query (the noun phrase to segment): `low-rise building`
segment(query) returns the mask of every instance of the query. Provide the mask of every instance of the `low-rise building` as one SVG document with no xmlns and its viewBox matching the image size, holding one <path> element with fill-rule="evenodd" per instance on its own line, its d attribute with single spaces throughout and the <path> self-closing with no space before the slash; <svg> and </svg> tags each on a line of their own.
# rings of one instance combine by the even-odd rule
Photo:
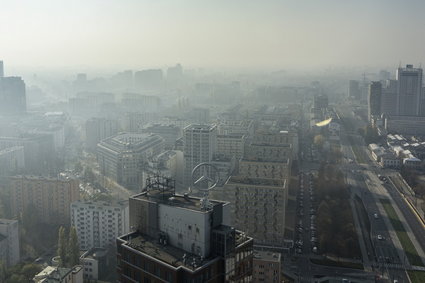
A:
<svg viewBox="0 0 425 283">
<path fill-rule="evenodd" d="M 35 283 L 84 283 L 83 274 L 83 268 L 78 265 L 71 268 L 67 268 L 48 266 L 46 267 L 40 272 L 34 276 L 33 281 Z"/>
<path fill-rule="evenodd" d="M 253 267 L 253 283 L 267 282 L 270 283 L 278 283 L 282 282 L 281 279 L 281 254 L 273 252 L 267 251 L 254 250 Z"/>
<path fill-rule="evenodd" d="M 88 281 L 93 280 L 100 280 L 105 279 L 104 276 L 108 273 L 107 268 L 108 268 L 107 264 L 107 260 L 108 250 L 101 248 L 92 248 L 81 255 L 80 259 L 80 263 L 83 268 L 83 274 L 84 280 Z M 115 268 L 114 266 L 110 268 Z"/>
</svg>

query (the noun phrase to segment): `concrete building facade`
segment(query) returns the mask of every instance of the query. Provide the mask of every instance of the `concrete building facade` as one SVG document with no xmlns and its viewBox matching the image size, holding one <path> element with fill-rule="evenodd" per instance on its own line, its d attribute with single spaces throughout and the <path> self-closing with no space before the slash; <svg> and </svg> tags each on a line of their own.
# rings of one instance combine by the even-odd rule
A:
<svg viewBox="0 0 425 283">
<path fill-rule="evenodd" d="M 2 261 L 8 266 L 12 266 L 17 264 L 20 260 L 20 251 L 19 232 L 19 228 L 18 221 L 16 220 L 0 219 L 0 261 Z"/>
<path fill-rule="evenodd" d="M 81 250 L 88 250 L 92 248 L 107 248 L 110 246 L 115 245 L 115 241 L 118 236 L 129 232 L 129 218 L 128 201 L 105 202 L 101 201 L 96 202 L 84 201 L 78 201 L 71 204 L 71 225 L 76 227 L 79 244 Z"/>
</svg>

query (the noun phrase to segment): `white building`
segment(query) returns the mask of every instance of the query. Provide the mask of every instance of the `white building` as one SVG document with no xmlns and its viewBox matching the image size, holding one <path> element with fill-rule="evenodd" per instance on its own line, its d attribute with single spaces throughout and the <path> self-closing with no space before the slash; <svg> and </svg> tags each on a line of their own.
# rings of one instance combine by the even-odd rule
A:
<svg viewBox="0 0 425 283">
<path fill-rule="evenodd" d="M 210 162 L 212 159 L 216 151 L 217 129 L 216 125 L 199 125 L 193 124 L 184 128 L 184 132 L 183 136 L 184 142 L 184 148 L 185 178 L 185 185 L 191 185 L 192 181 L 192 177 L 191 174 L 194 167 L 203 162 Z"/>
<path fill-rule="evenodd" d="M 18 221 L 14 220 L 0 219 L 0 261 L 4 261 L 7 266 L 12 266 L 16 264 L 20 261 L 20 251 L 19 234 L 19 230 Z"/>
<path fill-rule="evenodd" d="M 108 246 L 115 245 L 116 238 L 119 236 L 129 232 L 129 219 L 128 202 L 124 201 L 111 203 L 101 201 L 97 202 L 82 201 L 78 201 L 71 204 L 71 225 L 76 227 L 80 248 L 82 250 L 88 250 L 92 248 L 107 248 Z"/>
</svg>

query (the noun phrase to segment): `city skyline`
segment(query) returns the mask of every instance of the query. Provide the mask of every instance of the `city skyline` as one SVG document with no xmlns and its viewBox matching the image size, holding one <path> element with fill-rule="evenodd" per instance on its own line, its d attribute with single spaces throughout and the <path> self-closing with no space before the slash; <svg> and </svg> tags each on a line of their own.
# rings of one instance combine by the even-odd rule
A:
<svg viewBox="0 0 425 283">
<path fill-rule="evenodd" d="M 425 7 L 423 1 L 409 1 L 408 5 L 394 1 L 355 1 L 347 3 L 332 0 L 319 2 L 270 1 L 266 4 L 255 1 L 248 3 L 239 0 L 230 2 L 218 1 L 210 2 L 186 1 L 182 3 L 171 1 L 128 1 L 118 3 L 99 1 L 74 1 L 65 3 L 48 0 L 34 2 L 30 1 L 3 3 L 0 16 L 2 22 L 0 26 L 2 59 L 13 67 L 39 66 L 45 68 L 73 67 L 130 68 L 169 66 L 179 62 L 192 67 L 265 69 L 298 68 L 325 66 L 385 66 L 389 62 L 397 62 L 419 64 L 425 61 L 425 56 L 422 51 L 425 41 L 416 31 L 425 25 L 425 19 L 419 14 Z"/>
</svg>

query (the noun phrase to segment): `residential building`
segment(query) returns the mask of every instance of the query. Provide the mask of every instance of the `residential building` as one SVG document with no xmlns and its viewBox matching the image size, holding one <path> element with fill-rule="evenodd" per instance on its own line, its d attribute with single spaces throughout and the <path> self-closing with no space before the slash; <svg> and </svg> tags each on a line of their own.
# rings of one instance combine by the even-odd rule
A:
<svg viewBox="0 0 425 283">
<path fill-rule="evenodd" d="M 270 283 L 278 283 L 282 282 L 281 279 L 281 266 L 282 264 L 281 259 L 281 255 L 282 254 L 268 251 L 254 250 L 253 267 L 253 283 L 267 282 Z"/>
<path fill-rule="evenodd" d="M 55 178 L 31 176 L 15 176 L 9 178 L 11 191 L 10 200 L 11 209 L 13 217 L 18 217 L 21 213 L 26 212 L 36 214 L 39 222 L 54 224 L 70 225 L 70 206 L 72 202 L 79 200 L 79 184 L 78 180 L 67 177 L 59 177 Z"/>
<path fill-rule="evenodd" d="M 33 281 L 35 283 L 84 283 L 83 274 L 83 268 L 79 265 L 72 268 L 57 267 L 49 266 L 45 267 L 43 270 L 34 276 Z"/>
<path fill-rule="evenodd" d="M 236 228 L 246 232 L 249 236 L 254 238 L 256 245 L 267 246 L 281 248 L 285 247 L 285 223 L 288 195 L 288 185 L 286 179 L 251 178 L 244 176 L 233 176 L 228 179 L 223 189 L 224 194 L 223 198 L 230 202 L 231 219 L 232 225 Z"/>
<path fill-rule="evenodd" d="M 17 264 L 20 260 L 20 245 L 19 228 L 18 221 L 16 220 L 0 219 L 0 261 L 2 261 L 8 266 L 12 266 Z"/>
<path fill-rule="evenodd" d="M 71 204 L 71 225 L 76 227 L 79 244 L 81 250 L 88 250 L 92 248 L 107 248 L 110 246 L 115 245 L 115 241 L 118 236 L 129 232 L 129 218 L 128 201 L 110 201 L 112 202 L 98 201 L 94 202 L 90 201 L 76 201 Z"/>
<path fill-rule="evenodd" d="M 185 184 L 189 187 L 192 183 L 192 171 L 194 167 L 201 163 L 206 162 L 210 162 L 216 152 L 217 144 L 216 146 L 217 136 L 217 129 L 216 125 L 202 124 L 193 124 L 184 128 L 183 132 L 184 146 L 183 155 L 184 153 L 185 175 Z M 193 176 L 194 180 L 195 179 L 200 176 Z"/>
<path fill-rule="evenodd" d="M 250 282 L 252 278 L 252 249 L 253 240 L 242 232 L 227 225 L 228 216 L 227 203 L 184 195 L 175 194 L 173 180 L 157 176 L 149 181 L 145 191 L 130 198 L 130 224 L 134 231 L 117 239 L 118 267 L 118 282 L 152 282 L 156 281 L 175 282 Z"/>
<path fill-rule="evenodd" d="M 145 163 L 147 163 L 148 159 L 162 152 L 163 150 L 164 139 L 157 135 L 136 133 L 120 133 L 118 134 L 103 140 L 98 145 L 97 154 L 98 162 L 100 166 L 100 172 L 104 175 L 109 177 L 120 184 L 130 189 L 136 189 L 140 188 L 142 177 L 142 170 Z"/>
<path fill-rule="evenodd" d="M 217 154 L 219 154 L 224 156 L 228 158 L 232 158 L 234 157 L 237 161 L 238 160 L 242 157 L 244 153 L 244 149 L 246 140 L 246 136 L 242 134 L 229 134 L 225 135 L 217 135 Z"/>
</svg>

